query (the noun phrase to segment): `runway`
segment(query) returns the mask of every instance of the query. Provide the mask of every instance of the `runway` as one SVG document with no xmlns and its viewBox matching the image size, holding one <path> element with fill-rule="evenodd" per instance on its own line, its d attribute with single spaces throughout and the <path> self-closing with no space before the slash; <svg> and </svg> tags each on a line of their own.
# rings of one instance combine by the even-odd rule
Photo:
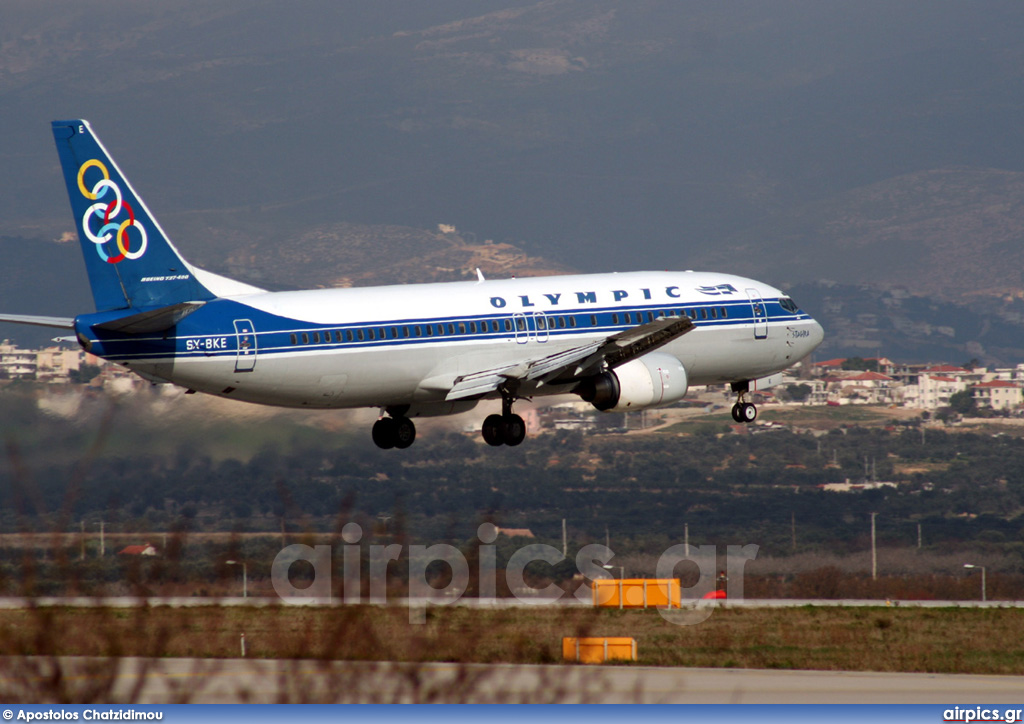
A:
<svg viewBox="0 0 1024 724">
<path fill-rule="evenodd" d="M 987 705 L 1023 705 L 1020 677 L 892 673 L 663 668 L 618 666 L 456 664 L 452 663 L 410 664 L 294 660 L 122 659 L 11 657 L 0 659 L 0 694 L 5 700 L 44 703 L 55 700 L 150 704 L 179 703 L 520 703 L 863 704 L 921 704 L 983 702 Z"/>
<path fill-rule="evenodd" d="M 0 657 L 0 697 L 3 701 L 130 703 L 506 703 L 681 703 L 834 704 L 838 703 L 919 704 L 980 702 L 1014 706 L 1024 706 L 1020 677 L 906 673 L 802 671 L 613 666 L 365 662 L 255 659 L 32 657 Z M 267 607 L 283 605 L 277 598 L 123 598 L 1 598 L 0 608 L 61 607 L 212 606 Z M 746 600 L 705 602 L 713 607 L 864 606 L 1020 608 L 1020 601 L 937 601 L 889 602 L 878 600 Z M 536 606 L 514 599 L 464 599 L 459 605 L 483 607 Z M 553 605 L 583 605 L 572 599 Z"/>
</svg>

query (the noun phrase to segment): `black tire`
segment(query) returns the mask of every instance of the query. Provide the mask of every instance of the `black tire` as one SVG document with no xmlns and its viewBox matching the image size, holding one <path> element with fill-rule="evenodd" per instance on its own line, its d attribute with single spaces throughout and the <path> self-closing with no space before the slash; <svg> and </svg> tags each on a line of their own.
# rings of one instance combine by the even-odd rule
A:
<svg viewBox="0 0 1024 724">
<path fill-rule="evenodd" d="M 736 403 L 732 408 L 731 414 L 735 422 L 739 423 L 743 423 L 744 419 L 741 413 L 741 403 Z"/>
<path fill-rule="evenodd" d="M 389 449 L 394 448 L 397 442 L 397 427 L 394 419 L 388 417 L 377 420 L 372 427 L 372 438 L 374 443 L 381 449 Z"/>
<path fill-rule="evenodd" d="M 485 441 L 488 445 L 496 447 L 505 444 L 505 422 L 501 415 L 493 414 L 485 419 L 482 428 L 482 435 Z"/>
<path fill-rule="evenodd" d="M 511 446 L 517 446 L 525 440 L 526 432 L 525 421 L 519 416 L 514 413 L 504 418 L 505 438 L 505 444 Z"/>
<path fill-rule="evenodd" d="M 747 423 L 751 423 L 755 421 L 757 416 L 757 409 L 755 405 L 751 403 L 745 403 L 742 407 L 741 413 L 743 418 L 743 422 Z"/>
<path fill-rule="evenodd" d="M 395 419 L 395 432 L 394 436 L 395 440 L 395 447 L 399 449 L 406 449 L 412 445 L 416 438 L 416 429 L 414 423 L 410 419 L 403 417 Z"/>
</svg>

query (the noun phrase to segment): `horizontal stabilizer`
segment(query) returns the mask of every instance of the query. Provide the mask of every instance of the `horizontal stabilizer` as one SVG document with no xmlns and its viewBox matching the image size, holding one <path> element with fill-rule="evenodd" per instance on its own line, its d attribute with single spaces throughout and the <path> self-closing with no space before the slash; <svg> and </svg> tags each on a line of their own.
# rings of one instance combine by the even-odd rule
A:
<svg viewBox="0 0 1024 724">
<path fill-rule="evenodd" d="M 203 306 L 206 302 L 184 302 L 94 325 L 94 329 L 130 334 L 140 334 L 160 332 L 168 329 L 174 326 L 184 318 Z"/>
<path fill-rule="evenodd" d="M 42 316 L 28 315 L 0 315 L 0 322 L 7 322 L 37 326 L 52 327 L 66 329 L 74 329 L 74 322 L 73 318 Z"/>
</svg>

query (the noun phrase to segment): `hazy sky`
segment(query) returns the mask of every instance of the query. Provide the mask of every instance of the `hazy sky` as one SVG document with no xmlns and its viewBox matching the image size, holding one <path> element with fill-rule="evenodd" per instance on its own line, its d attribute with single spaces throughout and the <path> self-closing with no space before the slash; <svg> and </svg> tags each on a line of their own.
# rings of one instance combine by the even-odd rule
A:
<svg viewBox="0 0 1024 724">
<path fill-rule="evenodd" d="M 1024 5 L 1017 0 L 975 3 L 801 0 L 735 3 L 556 0 L 534 4 L 476 0 L 368 2 L 250 2 L 64 0 L 49 2 L 5 2 L 0 8 L 0 235 L 49 240 L 72 227 L 48 124 L 55 118 L 86 117 L 186 254 L 216 268 L 227 235 L 254 244 L 283 244 L 320 224 L 340 221 L 432 227 L 444 221 L 483 238 L 510 241 L 583 270 L 689 267 L 754 239 L 763 246 L 736 255 L 736 271 L 754 272 L 779 244 L 805 244 L 772 225 L 803 208 L 900 175 L 941 168 L 1024 169 Z M 793 268 L 794 279 L 815 271 Z"/>
</svg>

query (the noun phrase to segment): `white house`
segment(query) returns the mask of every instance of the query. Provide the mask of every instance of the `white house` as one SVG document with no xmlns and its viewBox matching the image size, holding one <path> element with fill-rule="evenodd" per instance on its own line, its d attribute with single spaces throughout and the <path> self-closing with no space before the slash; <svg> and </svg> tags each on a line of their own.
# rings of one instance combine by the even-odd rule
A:
<svg viewBox="0 0 1024 724">
<path fill-rule="evenodd" d="M 1020 385 L 1016 383 L 1002 380 L 992 380 L 974 385 L 971 389 L 972 395 L 979 407 L 985 407 L 994 410 L 1007 410 L 1019 407 L 1024 401 L 1024 394 Z"/>
</svg>

